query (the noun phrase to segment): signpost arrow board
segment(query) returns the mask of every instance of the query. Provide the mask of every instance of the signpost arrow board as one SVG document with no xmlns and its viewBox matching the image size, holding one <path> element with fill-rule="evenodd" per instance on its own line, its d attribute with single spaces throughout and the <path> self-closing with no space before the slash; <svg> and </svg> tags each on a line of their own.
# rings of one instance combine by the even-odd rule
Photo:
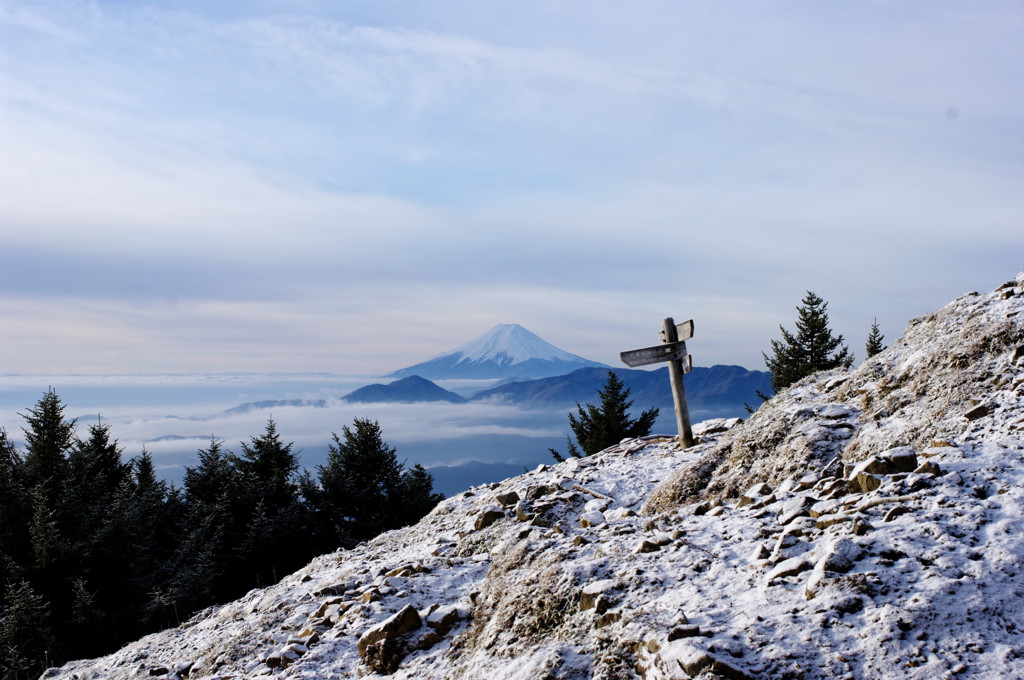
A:
<svg viewBox="0 0 1024 680">
<path fill-rule="evenodd" d="M 627 351 L 620 353 L 620 358 L 627 366 L 634 367 L 681 359 L 687 356 L 686 342 L 666 343 L 650 347 Z"/>
<path fill-rule="evenodd" d="M 687 352 L 685 341 L 693 336 L 694 325 L 692 320 L 677 325 L 672 318 L 665 318 L 663 322 L 663 328 L 659 334 L 662 341 L 660 345 L 627 351 L 619 353 L 621 360 L 629 366 L 633 367 L 668 361 L 679 434 L 678 439 L 683 449 L 693 445 L 694 440 L 691 428 L 683 381 L 683 374 L 690 371 L 693 362 Z"/>
<path fill-rule="evenodd" d="M 682 341 L 692 338 L 694 331 L 694 323 L 692 319 L 675 326 L 677 335 L 677 340 Z M 662 342 L 668 342 L 666 335 L 666 331 L 664 330 L 658 332 Z"/>
</svg>

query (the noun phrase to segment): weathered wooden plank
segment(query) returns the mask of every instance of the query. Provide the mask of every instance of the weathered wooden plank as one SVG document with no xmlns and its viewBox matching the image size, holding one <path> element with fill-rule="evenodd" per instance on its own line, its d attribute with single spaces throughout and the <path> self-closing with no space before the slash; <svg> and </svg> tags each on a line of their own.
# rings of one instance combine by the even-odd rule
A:
<svg viewBox="0 0 1024 680">
<path fill-rule="evenodd" d="M 687 404 L 683 377 L 684 371 L 684 362 L 678 358 L 669 361 L 669 370 L 673 393 L 678 430 L 678 440 L 681 448 L 688 448 L 694 445 L 694 441 Z M 686 363 L 690 364 L 690 359 L 685 350 L 685 342 L 679 341 L 676 326 L 673 319 L 671 317 L 663 319 L 663 332 L 667 345 L 680 344 L 684 347 L 682 354 L 687 359 Z M 692 323 L 689 328 L 692 332 Z"/>
<path fill-rule="evenodd" d="M 673 342 L 619 353 L 621 360 L 630 367 L 634 367 L 681 359 L 687 355 L 685 342 Z"/>
</svg>

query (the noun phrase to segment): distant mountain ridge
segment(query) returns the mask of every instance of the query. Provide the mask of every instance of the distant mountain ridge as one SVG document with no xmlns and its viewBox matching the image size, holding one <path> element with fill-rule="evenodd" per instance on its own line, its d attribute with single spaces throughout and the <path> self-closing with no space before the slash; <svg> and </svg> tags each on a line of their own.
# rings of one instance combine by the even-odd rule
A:
<svg viewBox="0 0 1024 680">
<path fill-rule="evenodd" d="M 607 379 L 608 370 L 613 370 L 628 389 L 636 409 L 654 408 L 673 409 L 673 400 L 667 367 L 652 371 L 628 369 L 582 368 L 565 375 L 510 383 L 480 391 L 471 397 L 470 401 L 490 401 L 527 406 L 552 406 L 594 402 Z M 770 373 L 763 371 L 752 371 L 739 366 L 716 365 L 711 367 L 695 367 L 684 379 L 688 404 L 691 410 L 729 411 L 741 416 L 744 402 L 756 407 L 761 402 L 756 392 L 771 393 Z"/>
<path fill-rule="evenodd" d="M 383 402 L 394 403 L 435 402 L 440 401 L 455 403 L 463 403 L 467 401 L 464 397 L 444 389 L 432 382 L 417 375 L 413 375 L 388 384 L 371 384 L 358 389 L 342 397 L 343 401 L 354 403 L 379 403 Z"/>
<path fill-rule="evenodd" d="M 562 375 L 584 367 L 608 367 L 604 364 L 559 349 L 518 324 L 500 324 L 476 339 L 424 362 L 400 369 L 386 376 L 400 378 L 416 375 L 432 380 L 457 379 L 493 379 L 514 378 L 531 379 Z"/>
</svg>

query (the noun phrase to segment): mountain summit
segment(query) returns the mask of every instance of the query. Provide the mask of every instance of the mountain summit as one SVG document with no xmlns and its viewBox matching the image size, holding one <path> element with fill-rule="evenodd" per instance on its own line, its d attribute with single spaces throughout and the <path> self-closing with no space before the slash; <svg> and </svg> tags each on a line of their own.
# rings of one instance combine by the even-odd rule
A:
<svg viewBox="0 0 1024 680">
<path fill-rule="evenodd" d="M 604 364 L 586 359 L 557 348 L 518 324 L 500 324 L 476 339 L 424 362 L 391 373 L 388 377 L 405 377 L 416 375 L 433 380 L 449 379 L 539 378 L 562 375 L 584 367 L 608 367 Z"/>
</svg>

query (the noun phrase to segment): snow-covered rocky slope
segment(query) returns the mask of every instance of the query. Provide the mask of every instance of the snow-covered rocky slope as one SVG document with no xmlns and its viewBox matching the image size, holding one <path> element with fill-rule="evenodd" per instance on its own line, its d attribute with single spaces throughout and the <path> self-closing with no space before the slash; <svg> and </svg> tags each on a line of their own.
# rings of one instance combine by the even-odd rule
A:
<svg viewBox="0 0 1024 680">
<path fill-rule="evenodd" d="M 994 293 L 965 295 L 934 314 L 913 321 L 894 346 L 852 370 L 818 374 L 769 401 L 745 423 L 717 421 L 695 428 L 702 443 L 682 451 L 668 438 L 629 440 L 591 457 L 541 468 L 498 485 L 479 487 L 447 500 L 416 526 L 388 533 L 353 550 L 324 555 L 272 588 L 253 591 L 236 602 L 204 611 L 179 628 L 151 635 L 103 659 L 75 662 L 45 674 L 52 678 L 347 678 L 385 674 L 408 679 L 705 678 L 1024 678 L 1024 273 Z"/>
</svg>

